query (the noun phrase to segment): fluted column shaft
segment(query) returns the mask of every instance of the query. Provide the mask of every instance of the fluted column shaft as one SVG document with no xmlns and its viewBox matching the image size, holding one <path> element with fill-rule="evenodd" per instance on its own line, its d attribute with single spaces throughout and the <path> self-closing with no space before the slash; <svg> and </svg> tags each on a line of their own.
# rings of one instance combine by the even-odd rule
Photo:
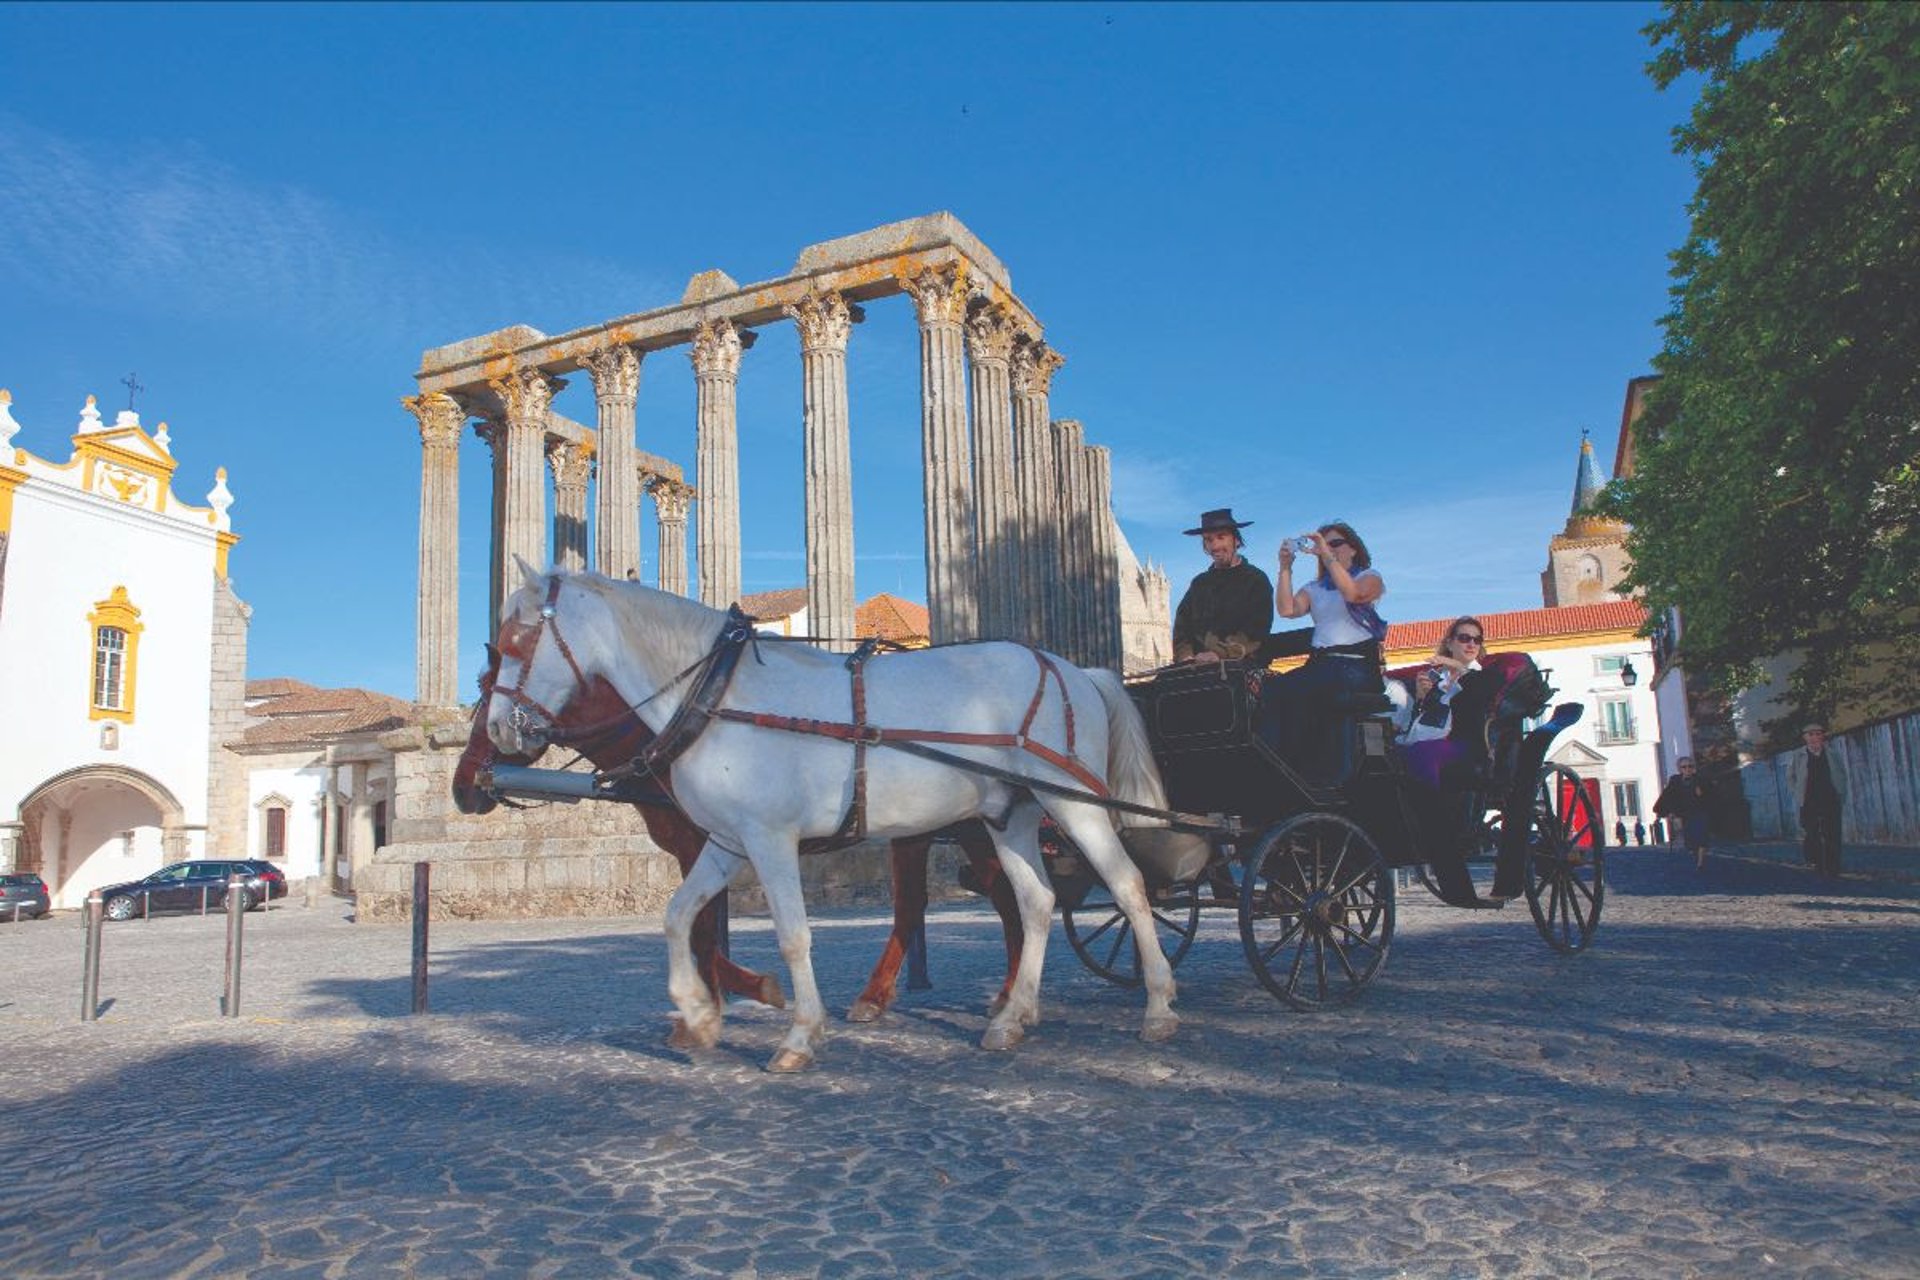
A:
<svg viewBox="0 0 1920 1280">
<path fill-rule="evenodd" d="M 971 450 L 967 429 L 963 331 L 967 286 L 963 267 L 929 270 L 903 283 L 914 300 L 920 323 L 926 583 L 931 642 L 940 644 L 978 637 L 979 619 L 972 559 L 975 542 Z"/>
<path fill-rule="evenodd" d="M 711 606 L 724 609 L 741 595 L 737 418 L 737 382 L 741 355 L 751 335 L 742 333 L 729 319 L 705 321 L 696 328 L 690 354 L 694 370 L 697 396 L 696 481 L 701 497 L 696 518 L 699 600 Z"/>
<path fill-rule="evenodd" d="M 601 574 L 621 580 L 640 567 L 640 542 L 638 528 L 639 488 L 636 463 L 635 412 L 644 352 L 625 346 L 612 346 L 580 358 L 592 378 L 596 395 L 598 472 L 595 507 L 594 566 Z"/>
<path fill-rule="evenodd" d="M 586 500 L 587 485 L 592 469 L 592 452 L 585 444 L 556 439 L 549 442 L 548 457 L 553 476 L 554 507 L 552 544 L 555 565 L 564 570 L 579 571 L 585 567 L 587 543 Z"/>
<path fill-rule="evenodd" d="M 855 633 L 854 549 L 846 353 L 852 325 L 859 313 L 836 293 L 813 293 L 786 308 L 800 332 L 804 387 L 804 443 L 807 586 L 810 631 L 840 642 L 829 647 L 851 649 Z"/>
<path fill-rule="evenodd" d="M 544 450 L 553 396 L 566 384 L 536 368 L 517 371 L 490 383 L 505 406 L 502 459 L 497 475 L 501 485 L 497 563 L 494 567 L 500 603 L 521 586 L 516 556 L 539 570 L 548 567 Z"/>
<path fill-rule="evenodd" d="M 1091 595 L 1086 576 L 1090 556 L 1083 471 L 1081 464 L 1083 430 L 1079 421 L 1059 420 L 1052 423 L 1059 502 L 1063 520 L 1061 533 L 1060 652 L 1075 663 L 1085 663 L 1090 629 L 1085 623 L 1085 610 Z"/>
<path fill-rule="evenodd" d="M 1014 638 L 1023 630 L 1018 622 L 1016 552 L 1019 540 L 1019 516 L 1015 487 L 1014 447 L 1010 400 L 1010 359 L 1017 331 L 1007 313 L 996 305 L 976 307 L 966 324 L 972 399 L 981 635 L 996 639 Z"/>
<path fill-rule="evenodd" d="M 453 398 L 440 392 L 402 399 L 402 403 L 418 420 L 423 452 L 419 536 L 419 561 L 416 629 L 416 701 L 424 705 L 449 708 L 459 703 L 457 670 L 458 624 L 458 444 L 467 413 Z"/>
<path fill-rule="evenodd" d="M 689 486 L 658 476 L 647 487 L 654 499 L 657 511 L 659 560 L 657 585 L 661 590 L 681 595 L 687 593 L 686 517 L 695 491 Z"/>
<path fill-rule="evenodd" d="M 1089 505 L 1093 570 L 1091 578 L 1096 595 L 1090 613 L 1094 629 L 1090 664 L 1120 671 L 1122 667 L 1123 641 L 1120 615 L 1116 533 L 1111 505 L 1111 453 L 1107 447 L 1096 445 L 1087 449 L 1089 484 Z"/>
<path fill-rule="evenodd" d="M 1017 345 L 1012 358 L 1013 416 L 1016 453 L 1016 492 L 1021 531 L 1018 579 L 1020 587 L 1021 635 L 1028 643 L 1056 650 L 1055 605 L 1061 581 L 1058 489 L 1050 424 L 1050 383 L 1053 374 L 1065 363 L 1065 358 L 1037 339 Z"/>
</svg>

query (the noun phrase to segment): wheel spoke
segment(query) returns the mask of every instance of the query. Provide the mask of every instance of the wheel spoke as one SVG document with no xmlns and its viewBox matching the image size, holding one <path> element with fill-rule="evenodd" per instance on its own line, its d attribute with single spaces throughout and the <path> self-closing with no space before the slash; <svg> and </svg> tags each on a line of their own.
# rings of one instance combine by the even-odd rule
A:
<svg viewBox="0 0 1920 1280">
<path fill-rule="evenodd" d="M 1104 967 L 1115 972 L 1119 971 L 1115 963 L 1131 938 L 1131 925 L 1121 916 L 1116 918 L 1120 923 L 1119 928 L 1114 931 L 1113 938 L 1104 958 Z"/>
</svg>

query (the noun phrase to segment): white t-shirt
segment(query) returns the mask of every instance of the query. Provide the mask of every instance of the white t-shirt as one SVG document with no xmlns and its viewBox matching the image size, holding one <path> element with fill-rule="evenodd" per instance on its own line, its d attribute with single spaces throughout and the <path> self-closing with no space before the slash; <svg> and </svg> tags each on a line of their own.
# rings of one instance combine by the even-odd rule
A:
<svg viewBox="0 0 1920 1280">
<path fill-rule="evenodd" d="M 1315 648 L 1347 645 L 1371 641 L 1373 636 L 1351 617 L 1346 600 L 1334 586 L 1322 586 L 1318 575 L 1303 587 L 1308 596 L 1314 627 L 1312 643 Z M 1369 568 L 1351 575 L 1356 583 L 1370 576 L 1377 579 L 1379 575 Z"/>
</svg>

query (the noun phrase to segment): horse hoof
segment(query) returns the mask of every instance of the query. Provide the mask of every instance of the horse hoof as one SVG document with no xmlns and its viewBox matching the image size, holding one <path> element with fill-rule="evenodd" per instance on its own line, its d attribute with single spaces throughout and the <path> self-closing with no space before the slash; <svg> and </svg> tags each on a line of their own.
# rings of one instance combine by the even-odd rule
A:
<svg viewBox="0 0 1920 1280">
<path fill-rule="evenodd" d="M 1017 1025 L 990 1026 L 983 1037 L 981 1044 L 983 1049 L 991 1051 L 1011 1051 L 1025 1039 L 1025 1031 Z"/>
<path fill-rule="evenodd" d="M 771 1009 L 785 1009 L 787 1005 L 785 994 L 777 978 L 769 974 L 761 977 L 758 998 L 759 1002 Z"/>
<path fill-rule="evenodd" d="M 863 997 L 855 1002 L 848 1011 L 847 1020 L 856 1023 L 871 1023 L 880 1020 L 886 1011 L 886 1006 L 880 1003 Z"/>
<path fill-rule="evenodd" d="M 1170 1040 L 1176 1033 L 1179 1023 L 1178 1016 L 1170 1014 L 1158 1017 L 1150 1017 L 1145 1020 L 1139 1037 L 1143 1042 L 1154 1043 Z"/>
<path fill-rule="evenodd" d="M 769 1061 L 767 1070 L 772 1073 L 795 1073 L 806 1069 L 813 1064 L 813 1056 L 809 1053 L 803 1053 L 783 1046 Z"/>
<path fill-rule="evenodd" d="M 691 1028 L 681 1019 L 677 1017 L 672 1020 L 672 1027 L 667 1042 L 670 1048 L 688 1052 L 713 1048 L 718 1043 L 720 1027 L 718 1020 L 709 1021 L 696 1028 Z"/>
</svg>

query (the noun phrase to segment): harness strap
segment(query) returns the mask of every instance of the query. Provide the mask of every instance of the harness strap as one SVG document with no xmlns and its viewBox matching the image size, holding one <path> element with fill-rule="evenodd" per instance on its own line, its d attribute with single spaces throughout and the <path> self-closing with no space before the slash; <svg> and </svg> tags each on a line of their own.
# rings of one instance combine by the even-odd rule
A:
<svg viewBox="0 0 1920 1280">
<path fill-rule="evenodd" d="M 715 715 L 720 702 L 724 698 L 747 642 L 754 635 L 751 618 L 735 605 L 730 607 L 727 620 L 706 659 L 695 685 L 658 735 L 644 748 L 629 768 L 635 772 L 656 772 L 664 769 L 688 749 Z"/>
</svg>

